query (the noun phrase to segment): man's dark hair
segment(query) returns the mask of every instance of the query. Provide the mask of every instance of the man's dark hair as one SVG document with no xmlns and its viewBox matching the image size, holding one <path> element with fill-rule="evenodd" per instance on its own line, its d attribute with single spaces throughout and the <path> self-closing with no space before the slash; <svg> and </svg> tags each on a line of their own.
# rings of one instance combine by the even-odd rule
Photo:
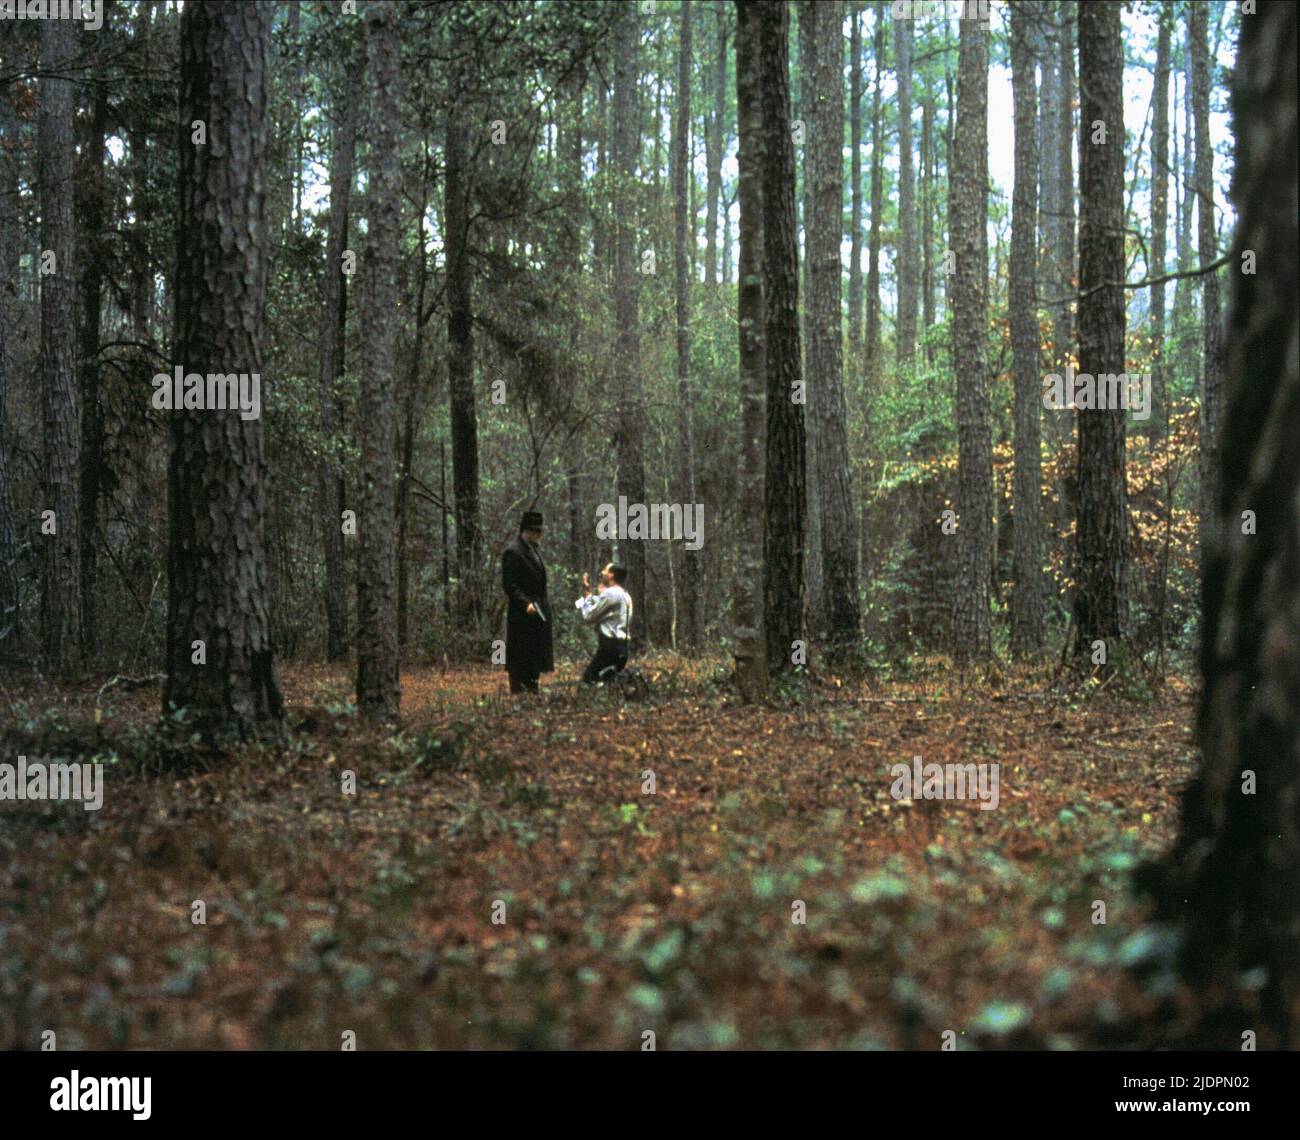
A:
<svg viewBox="0 0 1300 1140">
<path fill-rule="evenodd" d="M 608 568 L 615 583 L 620 586 L 624 585 L 627 575 L 627 570 L 623 565 L 616 563 L 611 563 Z"/>
</svg>

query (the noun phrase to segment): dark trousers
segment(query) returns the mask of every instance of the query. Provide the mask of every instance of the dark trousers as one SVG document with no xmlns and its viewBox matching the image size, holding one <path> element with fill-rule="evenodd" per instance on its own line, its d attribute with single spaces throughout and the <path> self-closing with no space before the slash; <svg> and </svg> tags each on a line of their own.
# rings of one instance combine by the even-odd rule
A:
<svg viewBox="0 0 1300 1140">
<path fill-rule="evenodd" d="M 582 677 L 582 682 L 590 684 L 599 680 L 601 672 L 610 666 L 614 666 L 616 672 L 620 672 L 626 667 L 628 656 L 628 640 L 598 635 L 598 648 Z"/>
<path fill-rule="evenodd" d="M 510 672 L 509 677 L 510 692 L 514 694 L 525 691 L 532 692 L 539 692 L 538 683 L 539 673 L 534 672 L 530 674 Z"/>
</svg>

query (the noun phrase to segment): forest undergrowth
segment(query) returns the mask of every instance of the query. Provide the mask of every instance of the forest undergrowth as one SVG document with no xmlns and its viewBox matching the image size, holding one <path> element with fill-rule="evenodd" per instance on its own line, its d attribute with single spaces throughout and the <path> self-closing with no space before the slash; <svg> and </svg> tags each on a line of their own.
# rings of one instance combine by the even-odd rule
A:
<svg viewBox="0 0 1300 1140">
<path fill-rule="evenodd" d="M 77 803 L 4 801 L 0 811 L 0 1048 L 35 1048 L 48 1028 L 63 1048 L 336 1048 L 349 1030 L 360 1048 L 641 1048 L 650 1029 L 659 1048 L 940 1048 L 948 1030 L 959 1049 L 1133 1046 L 1157 1000 L 1174 1019 L 1188 1006 L 1167 968 L 1168 948 L 1130 884 L 1133 869 L 1168 850 L 1178 829 L 1178 796 L 1195 771 L 1191 687 L 1173 680 L 1141 703 L 1087 684 L 1053 691 L 1040 674 L 1009 672 L 996 688 L 931 661 L 904 680 L 793 685 L 766 707 L 741 707 L 724 683 L 722 661 L 649 660 L 654 692 L 645 704 L 577 689 L 575 666 L 563 665 L 538 698 L 510 699 L 501 672 L 420 667 L 404 670 L 402 731 L 368 730 L 353 714 L 345 669 L 286 665 L 279 672 L 293 734 L 288 746 L 210 750 L 188 739 L 182 717 L 159 726 L 156 681 L 39 687 L 26 676 L 0 680 L 13 716 L 0 730 L 5 756 L 104 763 L 104 807 L 92 813 Z M 923 762 L 999 765 L 998 805 L 891 797 L 891 766 Z"/>
</svg>

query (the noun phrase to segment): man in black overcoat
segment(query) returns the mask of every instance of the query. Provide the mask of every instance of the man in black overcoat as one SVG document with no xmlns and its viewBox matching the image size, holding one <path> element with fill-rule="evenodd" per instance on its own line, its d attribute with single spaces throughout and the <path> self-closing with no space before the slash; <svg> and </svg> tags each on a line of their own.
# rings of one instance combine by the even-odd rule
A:
<svg viewBox="0 0 1300 1140">
<path fill-rule="evenodd" d="M 554 669 L 551 628 L 551 610 L 547 593 L 547 572 L 539 551 L 544 516 L 530 509 L 522 517 L 519 536 L 504 552 L 502 558 L 502 581 L 508 600 L 507 617 L 506 662 L 511 692 L 538 691 L 538 675 Z"/>
</svg>

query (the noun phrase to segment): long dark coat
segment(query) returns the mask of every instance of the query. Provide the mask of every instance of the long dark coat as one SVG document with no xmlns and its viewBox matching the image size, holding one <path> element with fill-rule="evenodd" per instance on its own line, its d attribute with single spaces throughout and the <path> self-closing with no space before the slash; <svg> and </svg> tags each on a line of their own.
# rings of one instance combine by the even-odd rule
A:
<svg viewBox="0 0 1300 1140">
<path fill-rule="evenodd" d="M 502 555 L 502 577 L 504 589 L 508 597 L 506 649 L 506 666 L 509 673 L 527 676 L 552 671 L 554 667 L 551 626 L 552 615 L 547 592 L 547 572 L 540 553 L 520 536 Z M 534 614 L 527 614 L 527 607 L 530 602 L 538 607 L 546 617 L 545 621 Z"/>
</svg>

